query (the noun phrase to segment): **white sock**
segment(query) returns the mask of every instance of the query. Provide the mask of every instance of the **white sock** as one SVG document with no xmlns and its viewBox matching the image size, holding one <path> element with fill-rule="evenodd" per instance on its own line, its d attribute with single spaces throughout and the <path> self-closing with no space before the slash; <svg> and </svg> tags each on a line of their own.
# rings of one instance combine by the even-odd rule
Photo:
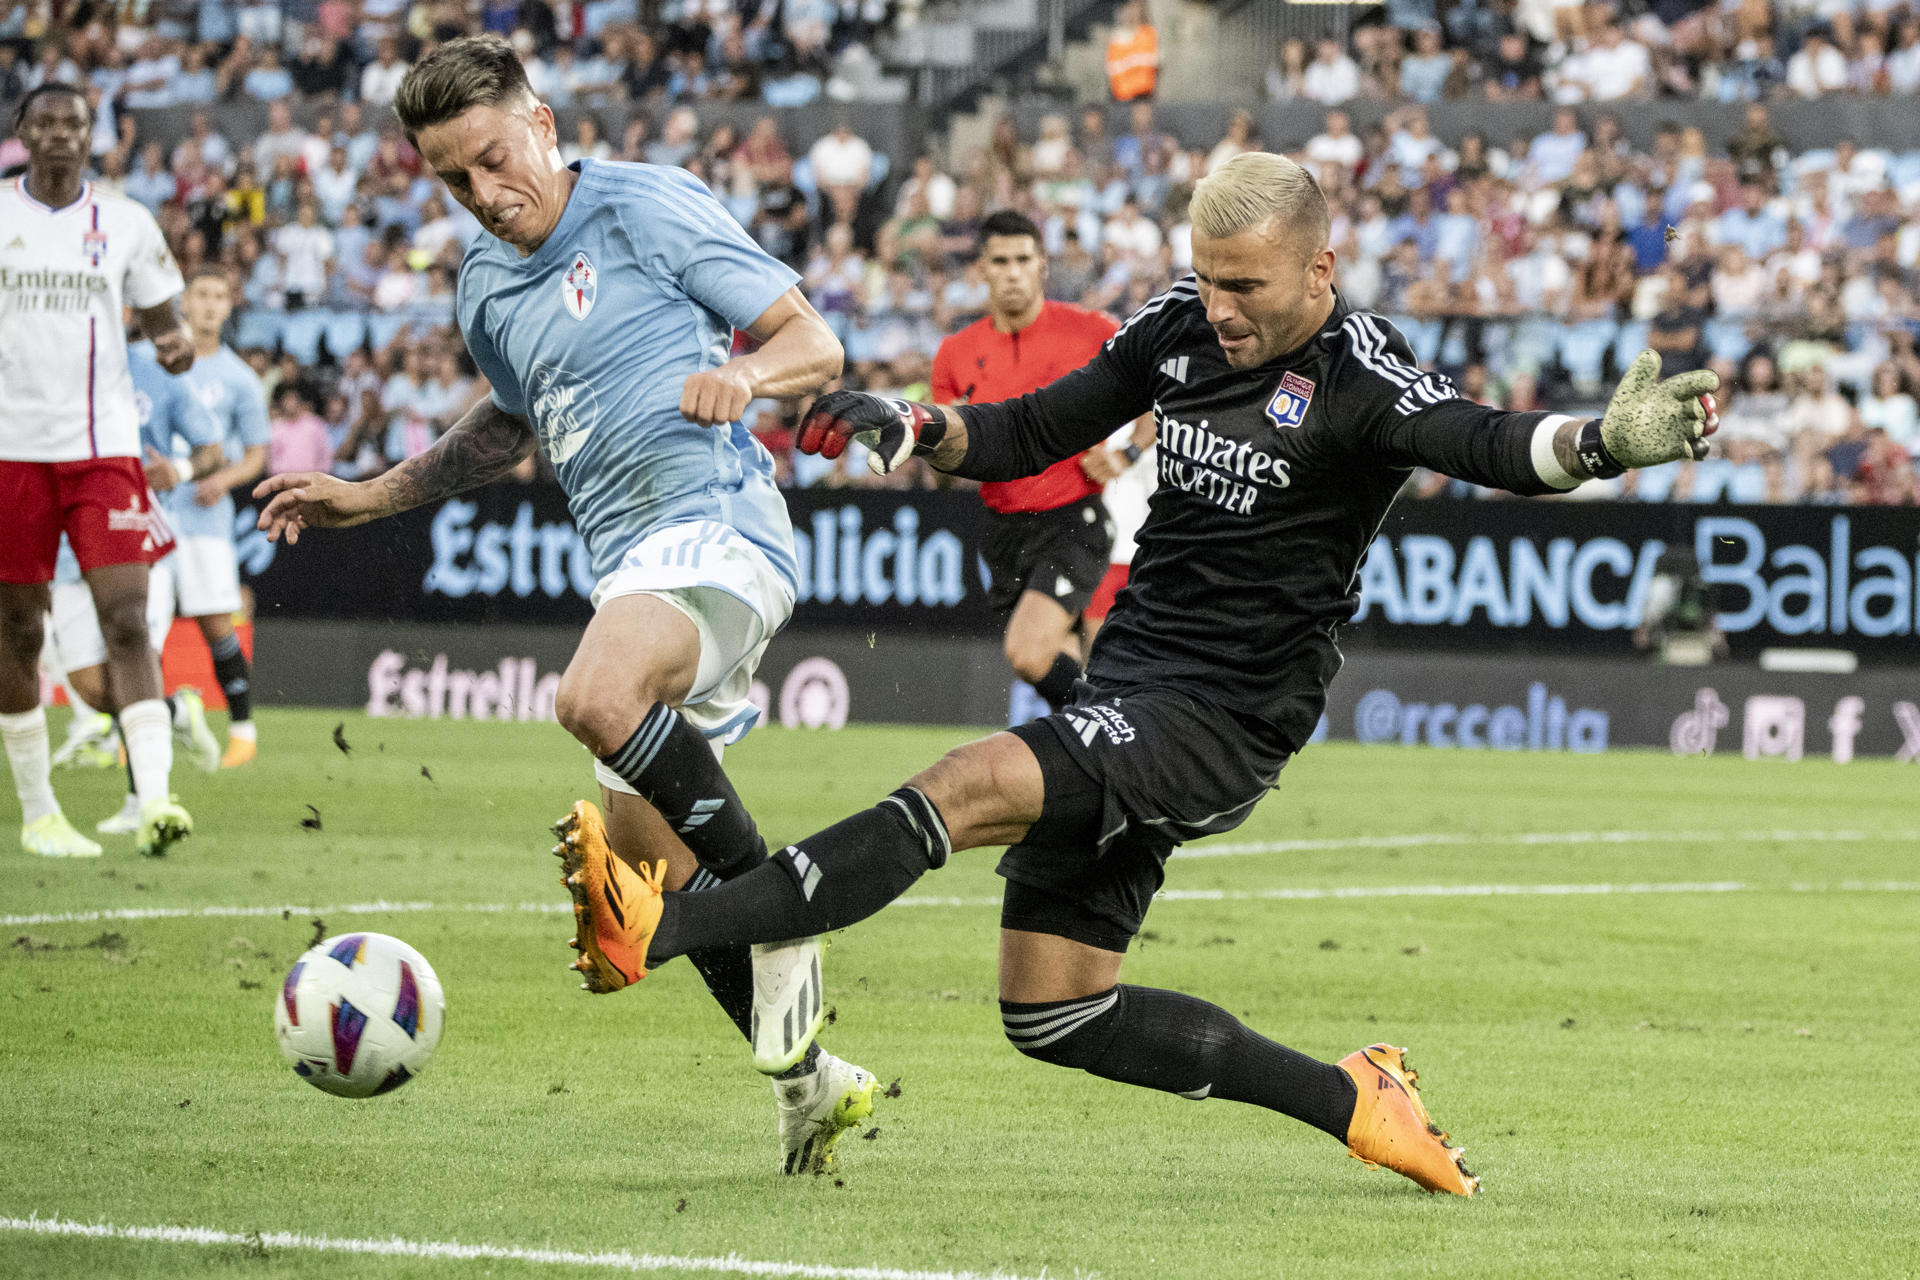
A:
<svg viewBox="0 0 1920 1280">
<path fill-rule="evenodd" d="M 160 699 L 149 699 L 126 706 L 118 714 L 134 776 L 135 790 L 143 806 L 169 798 L 169 780 L 173 751 L 171 720 L 166 703 Z"/>
<path fill-rule="evenodd" d="M 235 721 L 230 723 L 229 730 L 230 738 L 249 741 L 257 741 L 257 726 L 255 721 L 250 719 L 245 721 Z"/>
<path fill-rule="evenodd" d="M 61 812 L 51 787 L 50 739 L 43 706 L 30 711 L 14 714 L 0 713 L 0 729 L 22 811 L 24 827 L 48 815 Z"/>
</svg>

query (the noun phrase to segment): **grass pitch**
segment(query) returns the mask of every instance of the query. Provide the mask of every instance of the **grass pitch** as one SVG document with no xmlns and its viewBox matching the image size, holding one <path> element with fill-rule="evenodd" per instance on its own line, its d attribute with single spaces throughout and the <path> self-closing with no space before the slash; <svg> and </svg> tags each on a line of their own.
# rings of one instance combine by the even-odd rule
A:
<svg viewBox="0 0 1920 1280">
<path fill-rule="evenodd" d="M 273 1233 L 634 1255 L 611 1261 L 669 1275 L 714 1274 L 729 1256 L 777 1266 L 757 1274 L 1005 1273 L 1131 1277 L 1406 1275 L 1913 1275 L 1920 1262 L 1912 1058 L 1920 968 L 1919 776 L 1886 762 L 1784 764 L 1626 754 L 1579 758 L 1324 745 L 1305 753 L 1228 845 L 1265 851 L 1177 858 L 1125 977 L 1211 997 L 1280 1040 L 1328 1058 L 1379 1038 L 1410 1045 L 1435 1116 L 1465 1144 L 1488 1192 L 1474 1203 L 1426 1197 L 1397 1176 L 1365 1170 L 1325 1136 L 1253 1108 L 1150 1094 L 1024 1060 L 1003 1044 L 994 997 L 995 857 L 972 852 L 872 921 L 837 936 L 828 957 L 831 1049 L 900 1084 L 827 1178 L 778 1178 L 769 1091 L 688 965 L 677 964 L 617 997 L 575 990 L 548 825 L 591 780 L 587 758 L 555 726 L 345 720 L 346 755 L 331 740 L 336 713 L 268 712 L 259 764 L 238 773 L 177 778 L 201 832 L 163 864 L 138 861 L 123 838 L 100 861 L 59 863 L 0 849 L 0 1083 L 0 1275 L 551 1276 L 602 1272 L 537 1254 L 464 1260 L 311 1251 Z M 392 1096 L 354 1103 L 309 1089 L 278 1058 L 269 1013 L 283 970 L 321 929 L 390 931 L 424 950 L 446 984 L 448 1030 L 429 1072 Z M 760 731 L 727 761 L 770 839 L 796 839 L 867 803 L 966 734 L 867 727 L 835 734 Z M 126 1227 L 177 1226 L 231 1233 L 213 1245 L 50 1235 L 21 1229 L 31 1217 Z M 86 826 L 118 805 L 119 775 L 61 773 L 56 781 L 70 815 Z M 52 918 L 71 913 L 284 904 L 322 909 L 233 916 Z M 405 914 L 347 909 L 374 900 L 434 906 Z"/>
</svg>

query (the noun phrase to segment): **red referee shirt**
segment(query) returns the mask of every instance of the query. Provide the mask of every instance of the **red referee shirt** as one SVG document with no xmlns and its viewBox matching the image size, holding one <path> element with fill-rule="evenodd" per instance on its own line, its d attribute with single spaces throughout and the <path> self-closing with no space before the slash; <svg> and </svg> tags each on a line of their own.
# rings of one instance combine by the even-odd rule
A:
<svg viewBox="0 0 1920 1280">
<path fill-rule="evenodd" d="M 1065 303 L 1046 301 L 1034 323 L 1014 333 L 999 333 L 987 316 L 942 341 L 933 363 L 931 390 L 936 404 L 985 403 L 1014 398 L 1035 390 L 1088 363 L 1118 327 L 1108 316 Z M 1102 486 L 1090 480 L 1080 468 L 1079 455 L 1055 463 L 1038 475 L 1013 481 L 984 483 L 980 494 L 988 507 L 1001 513 L 1047 511 L 1100 494 Z"/>
</svg>

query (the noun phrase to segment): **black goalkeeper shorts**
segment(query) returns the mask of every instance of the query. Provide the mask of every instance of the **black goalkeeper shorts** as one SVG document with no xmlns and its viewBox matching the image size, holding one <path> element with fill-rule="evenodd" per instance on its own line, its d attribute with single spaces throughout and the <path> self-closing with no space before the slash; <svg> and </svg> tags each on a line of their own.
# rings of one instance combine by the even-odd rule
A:
<svg viewBox="0 0 1920 1280">
<path fill-rule="evenodd" d="M 1106 574 L 1114 537 L 1113 525 L 1099 496 L 1046 511 L 1027 513 L 1000 513 L 989 510 L 980 549 L 991 578 L 988 601 L 1000 613 L 1011 613 L 1024 591 L 1032 590 L 1055 600 L 1074 618 L 1081 616 Z"/>
<path fill-rule="evenodd" d="M 1155 685 L 1104 691 L 1082 681 L 1073 707 L 1013 729 L 1038 759 L 1046 788 L 1042 814 L 1021 843 L 1007 849 L 996 870 L 1008 883 L 1003 905 L 1002 928 L 1052 934 L 1110 951 L 1124 952 L 1141 927 L 1152 898 L 1164 881 L 1164 864 L 1177 844 L 1237 828 L 1277 781 L 1291 750 L 1271 728 L 1179 691 Z"/>
</svg>

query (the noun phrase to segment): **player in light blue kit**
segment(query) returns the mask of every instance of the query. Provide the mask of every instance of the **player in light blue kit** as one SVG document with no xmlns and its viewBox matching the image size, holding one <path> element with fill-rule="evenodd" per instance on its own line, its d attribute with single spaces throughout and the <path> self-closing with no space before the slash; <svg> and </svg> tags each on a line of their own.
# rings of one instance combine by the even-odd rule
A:
<svg viewBox="0 0 1920 1280">
<path fill-rule="evenodd" d="M 193 393 L 185 377 L 162 370 L 150 344 L 142 343 L 128 347 L 128 359 L 149 488 L 163 496 L 187 479 L 208 474 L 220 464 L 218 427 Z M 107 674 L 107 647 L 90 590 L 82 576 L 80 566 L 63 535 L 51 591 L 51 622 L 47 629 L 45 661 L 62 674 L 76 700 L 76 719 L 95 714 L 92 709 L 114 710 Z M 198 692 L 184 688 L 168 700 L 176 737 L 203 765 L 217 765 L 219 749 L 207 726 Z M 156 651 L 162 647 L 173 616 L 172 554 L 156 562 L 150 570 L 146 607 L 150 640 Z M 141 806 L 129 767 L 129 790 L 121 810 L 96 825 L 101 834 L 141 834 Z"/>
<path fill-rule="evenodd" d="M 455 310 L 467 345 L 493 390 L 429 451 L 358 485 L 313 472 L 276 476 L 259 485 L 263 530 L 294 543 L 304 528 L 358 524 L 499 479 L 538 446 L 554 466 L 593 562 L 595 615 L 557 691 L 556 716 L 595 756 L 607 822 L 585 801 L 559 827 L 587 989 L 612 992 L 645 975 L 643 964 L 595 925 L 595 911 L 619 913 L 606 863 L 610 850 L 652 878 L 700 889 L 746 872 L 767 858 L 765 843 L 718 763 L 722 749 L 756 721 L 748 687 L 767 642 L 788 620 L 797 588 L 792 533 L 769 455 L 738 421 L 752 398 L 802 396 L 839 375 L 844 354 L 785 266 L 764 253 L 698 180 L 678 169 L 587 160 L 562 164 L 551 110 L 535 99 L 510 44 L 489 35 L 452 40 L 411 68 L 394 107 L 417 149 L 489 234 L 475 238 L 461 269 Z M 838 1136 L 871 1110 L 873 1076 L 820 1050 L 813 1039 L 824 1019 L 817 938 L 777 946 L 731 949 L 691 956 L 718 1002 L 753 1044 L 755 1066 L 774 1077 L 785 1173 L 822 1169 Z M 759 341 L 757 351 L 728 359 L 735 329 Z"/>
<path fill-rule="evenodd" d="M 220 334 L 232 310 L 231 286 L 224 268 L 208 266 L 195 271 L 183 293 L 182 310 L 195 344 L 195 365 L 184 377 L 221 429 L 225 455 L 217 471 L 174 489 L 167 507 L 177 540 L 174 559 L 178 617 L 193 619 L 208 647 L 229 711 L 229 740 L 219 762 L 222 769 L 251 763 L 257 753 L 257 730 L 252 717 L 250 664 L 235 633 L 234 618 L 242 608 L 231 491 L 264 475 L 270 436 L 265 392 L 259 378 L 237 353 L 221 343 Z"/>
</svg>

